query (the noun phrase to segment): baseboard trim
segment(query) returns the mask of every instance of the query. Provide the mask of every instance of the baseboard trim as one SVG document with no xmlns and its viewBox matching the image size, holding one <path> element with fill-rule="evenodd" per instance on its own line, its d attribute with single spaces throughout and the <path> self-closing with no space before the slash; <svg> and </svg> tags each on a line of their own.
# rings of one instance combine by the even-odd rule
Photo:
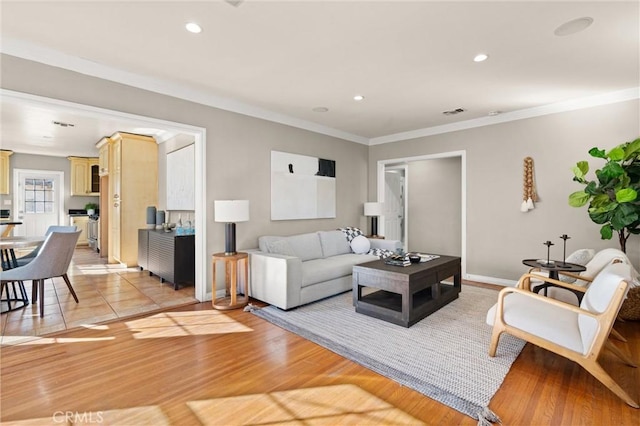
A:
<svg viewBox="0 0 640 426">
<path fill-rule="evenodd" d="M 507 287 L 515 287 L 518 281 L 492 277 L 485 276 L 472 274 L 466 274 L 465 277 L 466 280 L 478 282 L 483 283 L 499 285 Z"/>
</svg>

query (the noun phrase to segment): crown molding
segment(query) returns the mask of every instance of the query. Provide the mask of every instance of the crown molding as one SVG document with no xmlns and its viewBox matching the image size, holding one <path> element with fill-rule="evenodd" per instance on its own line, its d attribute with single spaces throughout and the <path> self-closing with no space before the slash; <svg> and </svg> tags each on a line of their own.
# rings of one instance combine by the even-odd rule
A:
<svg viewBox="0 0 640 426">
<path fill-rule="evenodd" d="M 275 112 L 227 98 L 208 94 L 180 85 L 166 81 L 126 71 L 113 67 L 63 53 L 58 51 L 20 40 L 5 37 L 0 45 L 0 53 L 25 59 L 99 78 L 182 99 L 228 111 L 290 126 L 366 145 L 370 144 L 368 138 Z"/>
<path fill-rule="evenodd" d="M 609 93 L 570 100 L 527 109 L 508 112 L 496 116 L 484 117 L 377 137 L 369 138 L 275 112 L 227 98 L 203 93 L 184 86 L 126 71 L 67 54 L 31 43 L 11 38 L 3 38 L 0 48 L 1 53 L 69 70 L 83 74 L 194 102 L 216 108 L 330 136 L 370 146 L 419 138 L 507 122 L 632 100 L 640 98 L 640 87 L 636 87 Z"/>
<path fill-rule="evenodd" d="M 373 138 L 369 140 L 369 145 L 376 145 L 413 139 L 496 124 L 530 118 L 604 105 L 632 100 L 640 98 L 640 86 L 614 92 L 586 97 L 520 110 L 505 113 L 495 116 L 490 116 L 467 120 L 449 124 L 393 134 L 385 136 Z"/>
</svg>

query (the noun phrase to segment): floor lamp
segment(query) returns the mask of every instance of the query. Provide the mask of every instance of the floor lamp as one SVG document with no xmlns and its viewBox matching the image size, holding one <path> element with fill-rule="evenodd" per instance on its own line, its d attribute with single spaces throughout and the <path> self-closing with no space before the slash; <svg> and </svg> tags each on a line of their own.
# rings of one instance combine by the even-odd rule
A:
<svg viewBox="0 0 640 426">
<path fill-rule="evenodd" d="M 378 216 L 383 215 L 383 203 L 375 202 L 365 202 L 364 205 L 364 216 L 371 216 L 371 236 L 376 237 L 378 232 Z"/>
</svg>

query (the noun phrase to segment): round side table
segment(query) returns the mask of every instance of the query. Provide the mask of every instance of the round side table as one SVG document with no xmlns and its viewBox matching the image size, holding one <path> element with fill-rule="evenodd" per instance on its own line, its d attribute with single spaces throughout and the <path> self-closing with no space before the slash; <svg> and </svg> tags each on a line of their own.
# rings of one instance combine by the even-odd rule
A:
<svg viewBox="0 0 640 426">
<path fill-rule="evenodd" d="M 242 252 L 238 252 L 234 254 L 216 253 L 212 255 L 213 267 L 213 284 L 212 289 L 214 296 L 212 304 L 215 309 L 226 310 L 241 308 L 247 305 L 249 301 L 248 288 L 248 262 L 249 258 L 248 253 Z M 216 264 L 223 261 L 225 274 L 225 296 L 220 298 L 215 298 L 216 286 Z"/>
</svg>

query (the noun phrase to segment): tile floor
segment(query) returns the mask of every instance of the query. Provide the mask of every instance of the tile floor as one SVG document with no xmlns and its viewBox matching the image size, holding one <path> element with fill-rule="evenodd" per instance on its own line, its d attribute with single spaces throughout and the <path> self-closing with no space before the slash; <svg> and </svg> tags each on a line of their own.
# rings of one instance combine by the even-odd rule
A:
<svg viewBox="0 0 640 426">
<path fill-rule="evenodd" d="M 194 286 L 181 287 L 177 292 L 169 282 L 161 283 L 158 277 L 149 275 L 148 271 L 140 271 L 135 268 L 123 268 L 105 264 L 106 260 L 89 248 L 79 247 L 75 251 L 68 275 L 80 302 L 76 303 L 62 278 L 45 280 L 44 318 L 40 318 L 37 304 L 31 304 L 24 308 L 0 315 L 2 343 L 20 336 L 36 336 L 133 316 L 177 306 L 199 302 L 194 298 Z M 31 297 L 31 282 L 25 282 L 27 293 Z"/>
</svg>

